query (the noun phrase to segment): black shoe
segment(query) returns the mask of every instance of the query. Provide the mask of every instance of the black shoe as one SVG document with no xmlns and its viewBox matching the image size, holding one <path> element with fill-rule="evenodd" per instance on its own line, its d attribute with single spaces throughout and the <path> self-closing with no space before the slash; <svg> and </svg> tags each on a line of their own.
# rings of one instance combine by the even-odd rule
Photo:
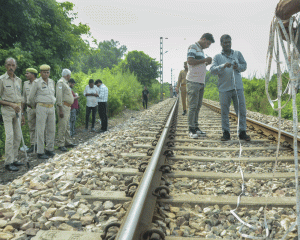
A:
<svg viewBox="0 0 300 240">
<path fill-rule="evenodd" d="M 77 144 L 72 144 L 74 143 L 67 145 L 65 146 L 68 147 L 72 148 L 77 146 Z"/>
<path fill-rule="evenodd" d="M 204 136 L 206 136 L 206 132 L 203 132 L 203 131 L 198 128 L 200 127 L 196 127 L 195 130 L 199 137 Z"/>
<path fill-rule="evenodd" d="M 37 154 L 39 160 L 40 159 L 50 159 L 48 158 L 50 157 L 45 154 Z"/>
<path fill-rule="evenodd" d="M 103 133 L 107 131 L 107 130 L 100 129 L 98 132 L 99 133 Z"/>
<path fill-rule="evenodd" d="M 185 109 L 182 114 L 183 116 L 186 115 L 187 111 Z"/>
<path fill-rule="evenodd" d="M 27 150 L 27 153 L 32 153 L 34 150 L 34 145 L 30 145 L 32 146 Z"/>
<path fill-rule="evenodd" d="M 66 152 L 68 151 L 66 147 L 62 146 L 64 147 L 61 147 L 57 148 L 61 151 Z"/>
<path fill-rule="evenodd" d="M 20 166 L 24 166 L 25 164 L 21 162 L 17 161 L 16 161 L 12 163 L 14 164 L 13 165 L 17 167 Z"/>
<path fill-rule="evenodd" d="M 239 139 L 241 140 L 250 141 L 251 140 L 250 136 L 246 134 L 246 131 L 241 131 L 239 135 Z"/>
<path fill-rule="evenodd" d="M 5 165 L 5 169 L 9 171 L 17 171 L 20 169 L 18 168 L 12 164 L 7 164 L 9 165 Z"/>
<path fill-rule="evenodd" d="M 222 138 L 221 136 L 221 141 L 226 141 L 230 140 L 230 132 L 228 131 L 224 131 L 223 134 Z"/>
<path fill-rule="evenodd" d="M 56 152 L 52 151 L 45 150 L 45 154 L 48 156 L 52 157 L 56 154 L 54 153 Z"/>
</svg>

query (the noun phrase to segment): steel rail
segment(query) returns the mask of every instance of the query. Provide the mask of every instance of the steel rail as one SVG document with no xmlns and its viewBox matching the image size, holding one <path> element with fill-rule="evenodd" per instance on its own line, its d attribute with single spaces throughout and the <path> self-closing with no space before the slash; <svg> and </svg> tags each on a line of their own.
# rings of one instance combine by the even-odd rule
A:
<svg viewBox="0 0 300 240">
<path fill-rule="evenodd" d="M 278 140 L 278 133 L 279 129 L 263 123 L 253 119 L 247 117 L 246 120 L 248 126 L 250 130 L 252 130 L 261 131 L 262 133 L 270 138 L 270 137 L 274 140 Z M 294 135 L 288 132 L 284 131 L 281 130 L 281 138 L 280 138 L 282 142 L 287 142 L 291 148 L 293 148 L 294 142 Z M 203 106 L 204 105 L 209 108 L 216 112 L 221 112 L 221 111 L 220 107 L 213 105 L 209 103 L 203 102 Z M 231 118 L 236 121 L 237 121 L 238 117 L 237 116 L 234 112 L 230 111 L 229 114 L 230 118 Z M 298 149 L 299 151 L 300 147 L 300 137 L 297 137 Z"/>
<path fill-rule="evenodd" d="M 169 129 L 171 125 L 174 114 L 178 105 L 178 98 L 177 98 L 172 109 L 166 124 L 157 144 L 150 161 L 137 190 L 135 194 L 129 211 L 126 215 L 126 218 L 122 221 L 124 221 L 120 228 L 120 229 L 116 238 L 118 240 L 134 240 L 135 233 L 144 208 L 145 207 L 146 198 L 149 192 L 151 184 L 153 180 L 154 175 L 157 170 L 158 163 L 161 156 L 165 141 L 168 135 Z"/>
</svg>

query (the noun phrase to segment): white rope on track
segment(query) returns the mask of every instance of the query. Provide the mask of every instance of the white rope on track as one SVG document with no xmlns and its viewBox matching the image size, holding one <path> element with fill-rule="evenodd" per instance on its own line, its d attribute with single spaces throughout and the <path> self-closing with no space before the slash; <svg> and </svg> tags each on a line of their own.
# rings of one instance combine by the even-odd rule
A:
<svg viewBox="0 0 300 240">
<path fill-rule="evenodd" d="M 240 228 L 239 229 L 239 233 L 242 237 L 250 239 L 266 239 L 269 235 L 269 231 L 266 218 L 266 210 L 265 208 L 264 215 L 264 224 L 266 233 L 266 237 L 257 237 L 246 234 L 245 235 L 242 231 L 245 226 L 255 231 L 258 230 L 258 227 L 250 224 L 251 223 L 258 223 L 259 226 L 262 227 L 261 223 L 255 220 L 250 220 L 247 222 L 243 221 L 236 213 L 236 211 L 239 207 L 241 200 L 242 196 L 245 195 L 245 182 L 243 170 L 241 166 L 241 161 L 239 161 L 239 167 L 238 167 L 240 171 L 242 179 L 242 190 L 239 196 L 238 195 L 237 205 L 235 209 L 231 210 L 230 211 L 233 216 L 242 224 Z M 241 158 L 242 154 L 242 146 L 241 142 L 239 138 L 239 133 L 240 113 L 240 102 L 238 92 L 236 86 L 236 81 L 234 73 L 234 68 L 233 71 L 233 77 L 235 89 L 236 97 L 237 95 L 238 109 L 238 117 L 237 132 L 237 136 L 239 140 L 239 147 L 240 145 L 239 154 L 239 159 Z"/>
<path fill-rule="evenodd" d="M 299 77 L 299 52 L 296 46 L 299 36 L 299 30 L 298 26 L 299 24 L 300 18 L 298 19 L 297 24 L 297 32 L 294 39 L 293 24 L 296 20 L 293 16 L 289 20 L 289 35 L 286 31 L 282 21 L 278 18 L 274 17 L 270 27 L 270 31 L 269 46 L 267 54 L 267 69 L 265 83 L 265 87 L 268 100 L 270 104 L 274 110 L 279 112 L 278 116 L 279 120 L 278 142 L 276 156 L 275 167 L 273 171 L 273 180 L 276 169 L 279 151 L 280 140 L 281 134 L 281 109 L 285 107 L 290 99 L 292 98 L 293 108 L 293 124 L 294 142 L 293 140 L 294 148 L 295 176 L 296 198 L 296 214 L 297 218 L 295 223 L 291 225 L 291 226 L 282 238 L 284 240 L 287 236 L 294 228 L 297 224 L 298 228 L 298 240 L 300 240 L 300 198 L 298 178 L 298 154 L 297 143 L 298 125 L 298 121 L 296 101 L 296 89 L 298 88 L 297 81 L 297 77 Z M 288 92 L 290 95 L 289 100 L 281 107 L 282 85 L 282 81 L 280 65 L 281 63 L 279 57 L 279 42 L 281 47 L 285 60 L 288 69 L 290 80 L 288 84 L 284 93 Z M 273 57 L 273 49 L 275 52 L 277 67 L 277 100 L 271 100 L 268 90 L 268 87 L 270 79 L 271 65 Z M 282 32 L 285 38 L 287 46 L 287 52 L 285 46 L 284 46 Z M 276 110 L 274 106 L 274 101 L 278 101 L 278 107 Z M 277 49 L 275 49 L 274 40 L 276 36 L 277 43 Z"/>
</svg>

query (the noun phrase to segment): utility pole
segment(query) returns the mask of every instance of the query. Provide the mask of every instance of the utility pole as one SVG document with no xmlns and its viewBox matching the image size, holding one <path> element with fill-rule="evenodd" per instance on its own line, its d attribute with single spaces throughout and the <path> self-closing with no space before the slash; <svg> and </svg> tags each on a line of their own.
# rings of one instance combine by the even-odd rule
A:
<svg viewBox="0 0 300 240">
<path fill-rule="evenodd" d="M 172 78 L 173 80 L 172 71 L 172 67 L 171 69 L 171 84 L 173 87 L 173 81 Z"/>
<path fill-rule="evenodd" d="M 160 37 L 160 75 L 161 91 L 161 101 L 163 101 L 163 37 Z"/>
</svg>

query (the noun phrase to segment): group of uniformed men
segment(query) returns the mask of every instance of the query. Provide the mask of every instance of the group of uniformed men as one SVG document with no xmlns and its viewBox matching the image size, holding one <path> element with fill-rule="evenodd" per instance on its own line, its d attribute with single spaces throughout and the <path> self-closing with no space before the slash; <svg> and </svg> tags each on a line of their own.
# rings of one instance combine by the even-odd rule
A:
<svg viewBox="0 0 300 240">
<path fill-rule="evenodd" d="M 67 151 L 67 147 L 74 147 L 77 145 L 72 143 L 69 127 L 70 110 L 74 100 L 73 94 L 68 82 L 71 76 L 71 71 L 67 69 L 63 69 L 61 78 L 57 83 L 56 89 L 55 82 L 49 78 L 50 74 L 50 66 L 45 64 L 40 66 L 40 78 L 37 78 L 38 71 L 33 68 L 26 69 L 26 78 L 29 80 L 24 83 L 22 94 L 22 81 L 14 73 L 17 67 L 17 61 L 13 58 L 8 58 L 5 62 L 6 73 L 0 76 L 0 102 L 5 131 L 6 136 L 5 149 L 5 169 L 9 171 L 19 171 L 18 167 L 25 164 L 17 160 L 18 152 L 22 136 L 21 125 L 25 124 L 24 112 L 26 110 L 29 127 L 31 147 L 27 152 L 33 152 L 37 145 L 37 155 L 39 159 L 47 159 L 55 155 L 54 150 L 54 145 L 56 125 L 55 116 L 55 102 L 57 106 L 58 120 L 58 140 L 59 150 L 63 151 Z"/>
</svg>

